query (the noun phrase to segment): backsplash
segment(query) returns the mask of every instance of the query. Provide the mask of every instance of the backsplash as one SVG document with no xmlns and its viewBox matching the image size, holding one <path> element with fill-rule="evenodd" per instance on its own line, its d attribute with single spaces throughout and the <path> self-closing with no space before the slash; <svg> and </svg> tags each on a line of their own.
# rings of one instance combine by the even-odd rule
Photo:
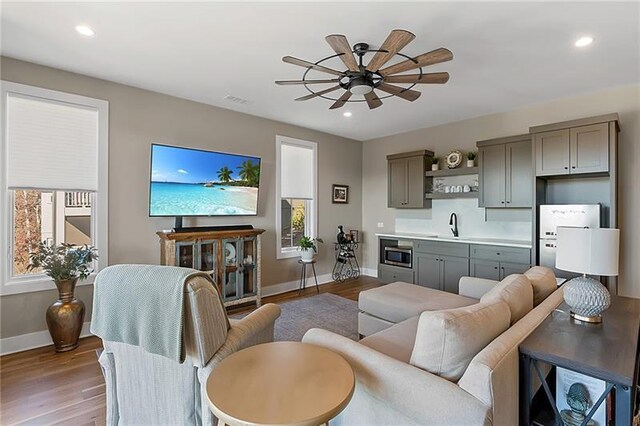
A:
<svg viewBox="0 0 640 426">
<path fill-rule="evenodd" d="M 395 233 L 433 233 L 445 235 L 451 235 L 449 224 L 450 213 L 456 212 L 458 219 L 459 237 L 493 238 L 531 241 L 531 211 L 527 209 L 489 209 L 479 208 L 477 199 L 453 199 L 451 200 L 432 200 L 432 209 L 410 210 L 396 210 L 395 227 Z"/>
</svg>

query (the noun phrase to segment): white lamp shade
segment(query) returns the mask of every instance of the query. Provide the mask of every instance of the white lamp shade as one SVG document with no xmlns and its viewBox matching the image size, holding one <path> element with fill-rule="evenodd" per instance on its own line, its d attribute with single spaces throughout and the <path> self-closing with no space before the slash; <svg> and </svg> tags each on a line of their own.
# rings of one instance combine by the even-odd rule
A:
<svg viewBox="0 0 640 426">
<path fill-rule="evenodd" d="M 297 145 L 283 143 L 281 146 L 281 198 L 304 199 L 314 199 L 314 160 L 313 149 Z"/>
<path fill-rule="evenodd" d="M 561 270 L 591 275 L 612 276 L 618 275 L 619 261 L 619 230 L 602 228 L 598 229 L 565 227 L 557 227 L 557 236 L 556 267 Z"/>
</svg>

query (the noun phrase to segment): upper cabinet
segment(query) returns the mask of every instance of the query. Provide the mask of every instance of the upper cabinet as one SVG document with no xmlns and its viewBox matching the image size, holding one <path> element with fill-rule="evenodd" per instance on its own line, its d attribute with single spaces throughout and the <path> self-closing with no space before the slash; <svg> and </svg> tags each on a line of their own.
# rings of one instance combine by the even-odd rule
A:
<svg viewBox="0 0 640 426">
<path fill-rule="evenodd" d="M 426 184 L 425 172 L 427 165 L 427 159 L 434 156 L 433 152 L 425 150 L 411 152 L 391 155 L 387 156 L 388 164 L 388 207 L 397 208 L 425 208 L 427 201 L 425 200 Z"/>
<path fill-rule="evenodd" d="M 479 206 L 487 208 L 532 208 L 533 192 L 533 173 L 532 152 L 530 135 L 526 134 L 510 137 L 477 142 L 479 163 Z"/>
<path fill-rule="evenodd" d="M 541 126 L 531 129 L 534 136 L 536 163 L 536 176 L 549 176 L 594 173 L 609 173 L 609 157 L 610 135 L 609 122 L 603 122 L 585 125 L 579 125 L 586 120 L 577 120 L 574 125 L 561 123 L 550 126 Z M 556 127 L 545 131 L 545 127 Z M 564 125 L 568 126 L 566 128 L 556 129 Z M 603 116 L 601 120 L 606 120 L 608 116 Z"/>
</svg>

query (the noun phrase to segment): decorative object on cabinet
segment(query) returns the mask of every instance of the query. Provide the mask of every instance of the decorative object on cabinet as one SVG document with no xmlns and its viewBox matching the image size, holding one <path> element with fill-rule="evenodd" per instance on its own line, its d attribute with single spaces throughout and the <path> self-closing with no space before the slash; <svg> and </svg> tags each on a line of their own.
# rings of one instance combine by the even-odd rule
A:
<svg viewBox="0 0 640 426">
<path fill-rule="evenodd" d="M 349 233 L 351 237 L 351 241 L 355 243 L 359 243 L 359 231 L 357 230 L 350 230 Z"/>
<path fill-rule="evenodd" d="M 349 186 L 345 185 L 333 184 L 332 189 L 332 202 L 338 204 L 348 204 L 348 196 Z"/>
<path fill-rule="evenodd" d="M 477 142 L 479 163 L 479 207 L 492 208 L 531 208 L 533 204 L 533 183 L 531 138 L 529 134 L 520 135 Z"/>
<path fill-rule="evenodd" d="M 388 207 L 395 208 L 412 208 L 416 209 L 421 208 L 430 207 L 430 203 L 426 200 L 425 196 L 427 185 L 427 180 L 426 176 L 427 166 L 433 156 L 433 152 L 426 150 L 387 155 L 388 164 Z"/>
<path fill-rule="evenodd" d="M 463 156 L 461 151 L 457 150 L 453 150 L 446 155 L 445 160 L 446 164 L 449 169 L 453 169 L 458 167 L 462 162 L 462 160 Z"/>
<path fill-rule="evenodd" d="M 162 265 L 180 266 L 200 270 L 209 273 L 218 287 L 225 306 L 230 306 L 244 303 L 255 302 L 258 307 L 261 303 L 261 235 L 265 231 L 261 229 L 231 229 L 227 230 L 189 232 L 156 232 L 160 239 L 160 261 Z"/>
<path fill-rule="evenodd" d="M 431 170 L 434 171 L 435 171 L 439 170 L 439 166 L 440 158 L 435 156 L 431 158 Z"/>
<path fill-rule="evenodd" d="M 83 301 L 75 298 L 74 291 L 78 280 L 87 278 L 91 274 L 93 262 L 99 257 L 94 247 L 86 245 L 79 247 L 63 243 L 59 245 L 50 246 L 41 241 L 37 251 L 29 254 L 30 262 L 28 266 L 29 271 L 41 268 L 47 276 L 53 279 L 58 290 L 59 298 L 48 307 L 46 313 L 46 321 L 56 352 L 63 352 L 73 350 L 78 346 L 78 342 L 84 320 L 85 308 Z"/>
<path fill-rule="evenodd" d="M 469 152 L 468 151 L 466 155 L 467 159 L 467 166 L 468 168 L 473 167 L 475 167 L 475 161 L 477 156 L 477 152 L 473 151 Z"/>
<path fill-rule="evenodd" d="M 298 244 L 301 255 L 301 262 L 312 262 L 314 256 L 317 252 L 317 248 L 316 243 L 323 243 L 323 240 L 320 238 L 311 238 L 307 236 L 302 236 Z"/>
<path fill-rule="evenodd" d="M 571 308 L 571 316 L 575 319 L 589 323 L 600 323 L 602 319 L 602 314 L 610 305 L 610 293 L 600 282 L 587 276 L 586 274 L 600 276 L 618 276 L 619 240 L 619 229 L 599 229 L 559 227 L 557 231 L 557 244 L 556 267 L 564 271 L 582 273 L 582 276 L 570 280 L 564 284 L 564 300 Z"/>
</svg>

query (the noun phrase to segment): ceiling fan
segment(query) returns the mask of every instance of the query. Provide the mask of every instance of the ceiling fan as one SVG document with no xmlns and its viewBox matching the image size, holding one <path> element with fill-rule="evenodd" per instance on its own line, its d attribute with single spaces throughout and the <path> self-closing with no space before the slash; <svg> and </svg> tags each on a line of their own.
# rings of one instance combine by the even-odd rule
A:
<svg viewBox="0 0 640 426">
<path fill-rule="evenodd" d="M 440 48 L 412 58 L 399 52 L 415 38 L 414 34 L 405 30 L 396 29 L 392 31 L 379 49 L 371 49 L 367 43 L 357 43 L 351 48 L 345 36 L 334 34 L 324 38 L 336 53 L 314 63 L 289 56 L 282 57 L 283 62 L 307 68 L 301 80 L 275 81 L 280 85 L 304 85 L 311 94 L 294 99 L 303 101 L 319 97 L 335 101 L 329 109 L 337 109 L 349 102 L 366 102 L 371 110 L 382 105 L 382 99 L 394 96 L 413 102 L 422 94 L 412 88 L 417 84 L 445 84 L 449 79 L 448 72 L 423 73 L 422 67 L 453 60 L 453 53 L 445 48 Z M 322 63 L 338 56 L 348 69 L 342 71 L 326 67 Z M 331 79 L 306 79 L 310 69 L 336 76 Z M 332 87 L 318 91 L 312 90 L 309 85 L 323 84 L 334 83 Z M 396 55 L 405 59 L 392 65 L 381 68 Z M 344 92 L 338 99 L 326 95 L 343 88 Z M 364 56 L 370 53 L 374 53 L 367 65 L 363 65 Z M 420 73 L 408 74 L 400 74 L 418 68 Z M 352 95 L 362 95 L 365 99 L 351 99 Z M 374 89 L 387 93 L 380 97 Z M 407 88 L 391 83 L 410 84 Z"/>
</svg>

